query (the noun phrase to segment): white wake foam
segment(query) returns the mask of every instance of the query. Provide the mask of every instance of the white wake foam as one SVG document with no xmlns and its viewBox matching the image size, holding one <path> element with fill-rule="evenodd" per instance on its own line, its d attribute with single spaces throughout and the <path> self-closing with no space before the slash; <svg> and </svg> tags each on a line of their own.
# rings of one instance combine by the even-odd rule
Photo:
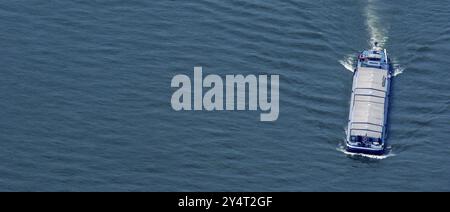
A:
<svg viewBox="0 0 450 212">
<path fill-rule="evenodd" d="M 345 68 L 351 72 L 354 72 L 355 62 L 355 55 L 351 54 L 347 55 L 344 59 L 340 60 L 339 59 L 339 63 Z"/>
<path fill-rule="evenodd" d="M 386 43 L 388 39 L 387 34 L 387 30 L 380 22 L 379 17 L 376 12 L 376 8 L 374 4 L 374 0 L 368 0 L 365 10 L 366 22 L 367 27 L 370 34 L 370 43 L 372 46 L 376 42 L 378 42 L 378 46 L 382 48 L 383 48 Z"/>
<path fill-rule="evenodd" d="M 365 158 L 376 159 L 380 160 L 395 156 L 396 156 L 395 154 L 390 151 L 388 154 L 384 155 L 374 155 L 359 153 L 354 153 L 346 151 L 342 146 L 340 147 L 338 147 L 337 150 L 343 153 L 352 157 L 361 157 Z"/>
<path fill-rule="evenodd" d="M 399 66 L 397 68 L 394 64 L 394 68 L 393 75 L 394 77 L 399 75 L 403 73 L 405 69 L 404 68 Z"/>
<path fill-rule="evenodd" d="M 395 58 L 392 61 L 393 70 L 393 74 L 392 74 L 394 77 L 399 75 L 403 73 L 405 69 L 405 68 L 398 63 Z"/>
</svg>

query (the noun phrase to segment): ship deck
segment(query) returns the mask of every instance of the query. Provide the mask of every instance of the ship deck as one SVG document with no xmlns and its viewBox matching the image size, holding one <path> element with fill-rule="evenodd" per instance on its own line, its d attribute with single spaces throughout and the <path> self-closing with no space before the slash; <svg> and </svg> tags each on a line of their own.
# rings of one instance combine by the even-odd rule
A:
<svg viewBox="0 0 450 212">
<path fill-rule="evenodd" d="M 388 75 L 388 71 L 384 69 L 373 68 L 369 67 L 359 67 L 357 72 L 355 74 L 353 85 L 353 99 L 351 107 L 350 122 L 349 124 L 350 136 L 361 136 L 375 138 L 382 138 L 385 121 L 386 106 L 385 108 L 386 100 L 386 96 L 388 92 L 387 79 Z"/>
</svg>

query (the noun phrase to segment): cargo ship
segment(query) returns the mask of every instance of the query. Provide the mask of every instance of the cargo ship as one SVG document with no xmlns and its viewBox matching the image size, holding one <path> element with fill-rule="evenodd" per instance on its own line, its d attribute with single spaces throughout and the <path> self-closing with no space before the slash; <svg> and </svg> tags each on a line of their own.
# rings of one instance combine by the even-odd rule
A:
<svg viewBox="0 0 450 212">
<path fill-rule="evenodd" d="M 386 49 L 379 48 L 376 42 L 372 49 L 362 51 L 358 56 L 357 66 L 354 71 L 348 123 L 346 135 L 346 151 L 353 153 L 358 153 L 376 155 L 381 155 L 385 154 L 387 145 L 387 126 L 392 69 L 389 57 Z"/>
</svg>

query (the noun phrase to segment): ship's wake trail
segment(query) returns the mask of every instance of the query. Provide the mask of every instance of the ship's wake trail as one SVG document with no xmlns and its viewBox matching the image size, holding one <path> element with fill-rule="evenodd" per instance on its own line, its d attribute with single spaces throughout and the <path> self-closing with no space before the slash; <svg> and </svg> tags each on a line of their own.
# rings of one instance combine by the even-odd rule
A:
<svg viewBox="0 0 450 212">
<path fill-rule="evenodd" d="M 388 41 L 388 35 L 387 37 L 388 32 L 386 27 L 382 23 L 377 13 L 376 0 L 367 0 L 366 8 L 365 6 L 364 11 L 364 15 L 366 19 L 366 24 L 368 32 L 370 37 L 368 41 L 369 45 L 373 48 L 376 42 L 379 47 L 383 48 Z M 354 73 L 354 71 L 356 64 L 356 54 L 347 54 L 345 58 L 338 61 L 344 68 Z M 393 77 L 403 73 L 404 68 L 394 61 L 393 62 Z"/>
<path fill-rule="evenodd" d="M 366 23 L 370 36 L 370 44 L 373 48 L 374 43 L 377 42 L 379 47 L 383 48 L 386 43 L 388 40 L 387 33 L 387 29 L 381 24 L 378 14 L 377 16 L 376 8 L 374 4 L 374 0 L 368 0 L 367 4 L 365 9 Z"/>
</svg>

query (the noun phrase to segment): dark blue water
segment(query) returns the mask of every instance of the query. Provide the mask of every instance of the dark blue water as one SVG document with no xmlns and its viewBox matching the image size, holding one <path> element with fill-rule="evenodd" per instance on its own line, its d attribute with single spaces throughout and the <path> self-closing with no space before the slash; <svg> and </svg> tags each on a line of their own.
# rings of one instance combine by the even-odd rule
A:
<svg viewBox="0 0 450 212">
<path fill-rule="evenodd" d="M 427 1 L 350 0 L 346 1 L 304 0 L 270 1 L 207 0 L 185 1 L 20 1 L 0 2 L 0 190 L 9 191 L 297 191 L 450 191 L 450 185 L 450 4 L 447 0 Z M 379 41 L 390 53 L 396 65 L 389 125 L 389 140 L 392 150 L 388 157 L 381 159 L 348 156 L 339 150 L 344 139 L 351 87 L 352 73 L 343 66 L 349 67 L 356 52 L 369 47 L 373 40 Z M 174 90 L 170 86 L 171 78 L 177 74 L 192 74 L 194 66 L 202 66 L 205 74 L 280 74 L 280 117 L 273 123 L 259 122 L 259 111 L 207 111 L 172 111 L 170 99 Z"/>
</svg>

